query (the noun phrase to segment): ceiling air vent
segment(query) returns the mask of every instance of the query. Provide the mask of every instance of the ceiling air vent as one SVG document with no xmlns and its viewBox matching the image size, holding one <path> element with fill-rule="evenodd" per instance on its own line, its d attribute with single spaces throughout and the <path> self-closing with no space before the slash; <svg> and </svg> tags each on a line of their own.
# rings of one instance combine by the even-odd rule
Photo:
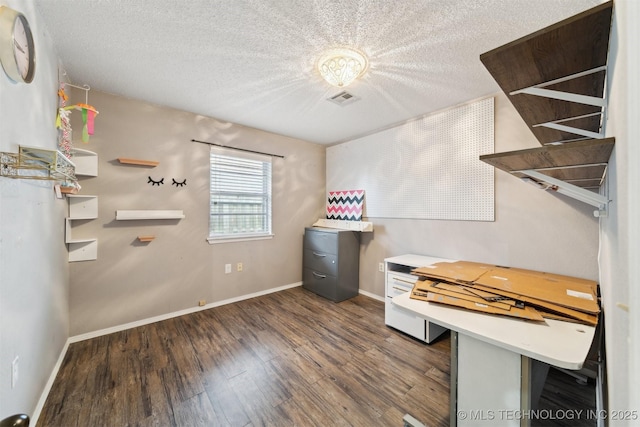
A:
<svg viewBox="0 0 640 427">
<path fill-rule="evenodd" d="M 339 93 L 327 99 L 327 100 L 332 102 L 338 105 L 343 106 L 350 104 L 360 99 L 360 98 L 345 91 L 343 91 Z"/>
</svg>

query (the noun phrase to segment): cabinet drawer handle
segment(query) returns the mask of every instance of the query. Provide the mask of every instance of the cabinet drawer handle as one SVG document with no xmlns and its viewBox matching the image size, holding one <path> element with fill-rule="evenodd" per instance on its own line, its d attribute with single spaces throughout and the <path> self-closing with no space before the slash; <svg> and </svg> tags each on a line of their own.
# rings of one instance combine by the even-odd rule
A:
<svg viewBox="0 0 640 427">
<path fill-rule="evenodd" d="M 397 287 L 394 286 L 393 289 L 398 291 L 405 292 L 409 292 L 409 290 Z"/>
<path fill-rule="evenodd" d="M 393 277 L 393 280 L 396 281 L 400 282 L 407 283 L 413 286 L 416 283 L 408 280 L 395 277 Z"/>
<path fill-rule="evenodd" d="M 324 254 L 319 253 L 315 252 L 312 252 L 314 256 L 321 257 L 326 257 L 326 255 Z"/>
<path fill-rule="evenodd" d="M 319 274 L 315 272 L 312 272 L 313 275 L 317 278 L 323 279 L 327 277 L 326 275 Z"/>
</svg>

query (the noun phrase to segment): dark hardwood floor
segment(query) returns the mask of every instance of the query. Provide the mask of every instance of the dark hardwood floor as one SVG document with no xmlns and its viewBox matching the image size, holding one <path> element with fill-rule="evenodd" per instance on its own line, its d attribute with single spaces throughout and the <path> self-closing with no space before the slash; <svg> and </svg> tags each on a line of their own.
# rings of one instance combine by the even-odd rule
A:
<svg viewBox="0 0 640 427">
<path fill-rule="evenodd" d="M 402 415 L 409 413 L 428 426 L 447 426 L 449 417 L 449 341 L 448 336 L 429 347 L 384 326 L 384 303 L 361 295 L 340 303 L 334 303 L 298 287 L 280 292 L 72 344 L 69 349 L 41 414 L 38 426 L 391 426 L 402 426 Z"/>
<path fill-rule="evenodd" d="M 384 325 L 384 303 L 361 295 L 340 303 L 334 303 L 299 287 L 76 343 L 71 344 L 40 416 L 38 427 L 114 426 L 403 426 L 402 418 L 407 412 L 429 427 L 449 425 L 450 338 L 448 333 L 432 345 L 425 345 Z M 564 390 L 554 389 L 561 397 Z"/>
<path fill-rule="evenodd" d="M 597 427 L 596 410 L 596 389 L 595 380 L 589 378 L 587 383 L 580 383 L 572 376 L 555 369 L 550 369 L 547 378 L 539 403 L 539 417 L 531 423 L 532 427 Z"/>
</svg>

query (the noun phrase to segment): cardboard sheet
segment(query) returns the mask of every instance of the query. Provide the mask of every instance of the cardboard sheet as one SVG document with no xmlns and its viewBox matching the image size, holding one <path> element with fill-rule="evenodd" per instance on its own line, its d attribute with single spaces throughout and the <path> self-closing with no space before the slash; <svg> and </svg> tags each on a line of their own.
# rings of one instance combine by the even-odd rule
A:
<svg viewBox="0 0 640 427">
<path fill-rule="evenodd" d="M 589 287 L 594 295 L 597 295 L 597 282 L 591 280 L 573 277 L 572 276 L 560 275 L 551 273 L 543 272 L 514 268 L 510 269 L 523 274 L 532 274 L 536 276 L 541 276 L 547 278 L 552 281 L 561 281 L 569 283 L 574 283 L 579 286 L 584 285 Z"/>
<path fill-rule="evenodd" d="M 537 308 L 540 308 L 547 312 L 555 313 L 562 316 L 588 325 L 595 326 L 597 323 L 598 319 L 597 315 L 593 315 L 561 306 L 556 304 L 530 297 L 529 297 L 506 291 L 499 291 L 504 295 L 523 302 Z M 482 285 L 474 284 L 473 287 L 483 290 L 491 289 L 492 288 L 487 288 Z"/>
<path fill-rule="evenodd" d="M 510 310 L 503 310 L 488 306 L 486 304 L 476 303 L 453 297 L 433 293 L 429 292 L 425 300 L 431 302 L 439 303 L 467 309 L 484 313 L 504 315 L 528 320 L 544 322 L 544 318 L 534 309 L 530 307 L 521 308 L 511 307 Z"/>
<path fill-rule="evenodd" d="M 468 285 L 461 288 L 466 292 L 479 297 L 486 301 L 497 301 L 505 303 L 511 305 L 515 305 L 518 303 L 514 299 L 507 296 L 502 295 L 492 292 L 481 290 L 476 287 L 472 285 Z"/>
<path fill-rule="evenodd" d="M 527 307 L 540 310 L 549 318 L 559 319 L 593 326 L 597 324 L 600 310 L 597 294 L 597 282 L 568 276 L 517 268 L 504 267 L 481 263 L 459 261 L 452 263 L 437 263 L 433 265 L 414 269 L 412 273 L 419 276 L 422 292 L 431 292 L 450 297 L 439 302 L 453 304 L 454 300 L 458 306 L 468 305 L 459 301 L 465 301 L 477 304 L 483 304 L 496 310 L 504 310 L 506 305 L 517 308 Z M 425 300 L 427 295 L 421 295 Z M 479 310 L 473 307 L 466 308 Z"/>
<path fill-rule="evenodd" d="M 425 276 L 431 278 L 438 278 L 467 283 L 472 282 L 491 269 L 495 268 L 495 266 L 488 264 L 479 263 L 464 261 L 459 261 L 452 263 L 446 262 L 434 264 L 430 266 L 422 267 L 413 270 L 412 273 Z"/>
<path fill-rule="evenodd" d="M 474 282 L 494 289 L 507 291 L 549 302 L 576 310 L 596 315 L 600 311 L 596 296 L 593 292 L 591 287 L 583 283 L 565 280 L 542 273 L 537 274 L 533 272 L 525 273 L 516 270 L 501 268 L 496 268 L 485 273 Z"/>
<path fill-rule="evenodd" d="M 589 324 L 586 322 L 581 321 L 568 317 L 555 313 L 547 312 L 543 310 L 539 309 L 538 308 L 538 312 L 544 317 L 542 318 L 549 319 L 558 320 L 568 322 L 579 324 L 586 324 L 590 326 L 596 326 L 596 324 Z"/>
<path fill-rule="evenodd" d="M 509 310 L 512 305 L 507 304 L 503 302 L 487 301 L 480 297 L 464 291 L 464 286 L 451 284 L 437 281 L 419 281 L 414 286 L 413 293 L 420 292 L 424 294 L 431 292 L 438 294 L 445 295 L 477 303 L 504 310 Z"/>
</svg>

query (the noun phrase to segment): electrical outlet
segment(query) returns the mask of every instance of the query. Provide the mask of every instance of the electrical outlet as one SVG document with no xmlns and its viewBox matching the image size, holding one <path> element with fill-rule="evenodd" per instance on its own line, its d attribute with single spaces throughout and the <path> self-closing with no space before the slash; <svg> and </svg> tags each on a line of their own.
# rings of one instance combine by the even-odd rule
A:
<svg viewBox="0 0 640 427">
<path fill-rule="evenodd" d="M 237 270 L 238 272 L 242 272 L 243 270 L 243 264 L 244 263 L 241 262 L 237 263 Z"/>
<path fill-rule="evenodd" d="M 225 264 L 225 274 L 230 274 L 231 272 L 231 264 Z"/>
<path fill-rule="evenodd" d="M 198 305 L 201 307 L 206 305 L 206 300 L 199 300 Z"/>
<path fill-rule="evenodd" d="M 384 263 L 382 262 L 380 262 L 378 267 L 378 271 L 380 272 L 384 272 Z"/>
<path fill-rule="evenodd" d="M 14 388 L 16 385 L 18 380 L 19 372 L 19 358 L 20 357 L 16 356 L 13 361 L 12 363 L 11 388 Z"/>
</svg>

